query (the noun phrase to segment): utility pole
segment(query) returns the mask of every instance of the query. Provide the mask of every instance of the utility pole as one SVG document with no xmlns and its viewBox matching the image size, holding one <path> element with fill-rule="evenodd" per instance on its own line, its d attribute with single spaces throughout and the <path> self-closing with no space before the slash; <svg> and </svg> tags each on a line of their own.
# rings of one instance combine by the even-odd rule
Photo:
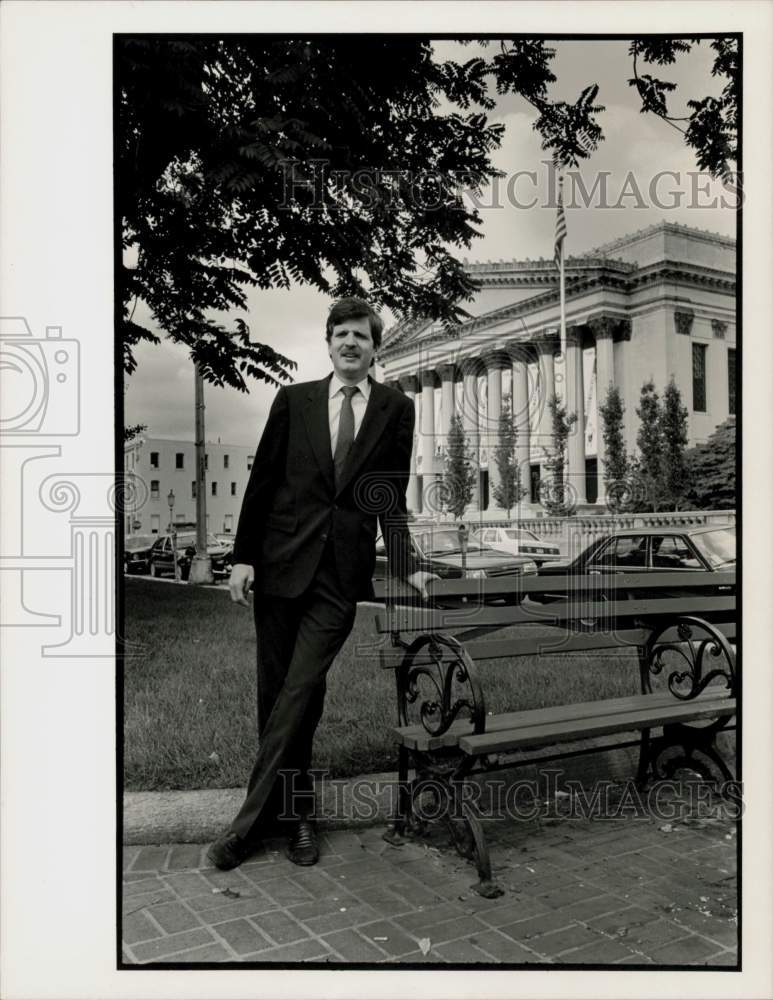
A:
<svg viewBox="0 0 773 1000">
<path fill-rule="evenodd" d="M 214 579 L 207 544 L 206 495 L 204 382 L 198 364 L 195 364 L 195 441 L 196 463 L 196 553 L 192 561 L 189 578 L 190 584 L 211 584 Z"/>
</svg>

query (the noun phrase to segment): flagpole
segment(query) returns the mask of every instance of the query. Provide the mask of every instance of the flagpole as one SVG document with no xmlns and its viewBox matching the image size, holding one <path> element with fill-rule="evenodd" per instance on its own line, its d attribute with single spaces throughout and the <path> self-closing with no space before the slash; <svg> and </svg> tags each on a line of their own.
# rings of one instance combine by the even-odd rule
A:
<svg viewBox="0 0 773 1000">
<path fill-rule="evenodd" d="M 566 379 L 566 327 L 565 304 L 565 281 L 564 240 L 562 239 L 559 251 L 559 274 L 560 296 L 560 339 L 561 353 L 564 369 L 564 375 Z M 559 200 L 563 203 L 563 175 L 559 173 Z M 565 384 L 565 404 L 566 402 L 566 391 L 567 387 Z"/>
<path fill-rule="evenodd" d="M 565 234 L 559 244 L 559 281 L 560 303 L 560 343 L 563 378 L 563 406 L 568 414 L 572 395 L 569 384 L 569 371 L 567 353 L 566 326 L 565 293 Z M 563 217 L 563 174 L 559 172 L 558 195 L 561 213 Z M 569 463 L 568 447 L 564 457 L 563 481 L 565 485 L 568 481 Z M 562 218 L 563 225 L 565 233 L 565 222 Z"/>
</svg>

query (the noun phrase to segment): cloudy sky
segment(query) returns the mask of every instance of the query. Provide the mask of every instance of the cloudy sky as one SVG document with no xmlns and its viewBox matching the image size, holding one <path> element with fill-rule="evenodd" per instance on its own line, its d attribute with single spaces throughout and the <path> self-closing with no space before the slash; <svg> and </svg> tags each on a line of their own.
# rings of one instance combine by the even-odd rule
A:
<svg viewBox="0 0 773 1000">
<path fill-rule="evenodd" d="M 626 83 L 632 74 L 626 41 L 568 41 L 557 43 L 553 71 L 558 78 L 550 95 L 572 101 L 586 85 L 598 82 L 605 142 L 580 172 L 586 190 L 591 191 L 599 173 L 606 172 L 607 207 L 600 207 L 598 196 L 586 207 L 579 192 L 574 205 L 567 185 L 567 255 L 580 254 L 614 238 L 664 220 L 735 236 L 733 196 L 705 175 L 701 175 L 679 132 L 660 119 L 639 113 L 635 92 Z M 459 254 L 473 260 L 551 257 L 556 210 L 547 204 L 548 172 L 537 134 L 532 129 L 534 110 L 520 98 L 509 95 L 500 99 L 491 117 L 506 124 L 505 138 L 493 161 L 507 175 L 480 198 L 481 235 L 470 251 Z M 145 345 L 136 350 L 138 368 L 125 382 L 125 423 L 145 423 L 151 436 L 193 440 L 193 368 L 186 351 L 167 342 L 159 346 Z M 298 286 L 290 290 L 256 291 L 250 295 L 247 319 L 253 340 L 271 345 L 297 362 L 296 381 L 324 377 L 330 369 L 324 339 L 324 321 L 330 300 L 315 290 Z M 249 394 L 206 386 L 207 440 L 240 445 L 255 444 L 276 390 L 255 382 Z M 672 115 L 683 115 L 686 98 L 718 92 L 718 83 L 710 78 L 711 52 L 706 41 L 676 65 L 652 72 L 679 85 L 670 110 Z M 439 57 L 471 58 L 476 48 L 443 41 L 436 46 Z M 152 320 L 139 302 L 134 319 L 152 326 Z"/>
</svg>

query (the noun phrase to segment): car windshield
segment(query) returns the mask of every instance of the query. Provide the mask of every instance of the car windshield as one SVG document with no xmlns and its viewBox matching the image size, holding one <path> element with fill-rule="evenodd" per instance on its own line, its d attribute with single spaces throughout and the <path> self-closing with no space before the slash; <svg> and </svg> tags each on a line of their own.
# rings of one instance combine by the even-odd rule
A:
<svg viewBox="0 0 773 1000">
<path fill-rule="evenodd" d="M 718 567 L 722 565 L 728 565 L 736 562 L 736 535 L 735 528 L 723 528 L 690 536 L 692 542 L 713 567 Z"/>
<path fill-rule="evenodd" d="M 148 535 L 149 536 L 139 535 L 126 538 L 124 548 L 129 551 L 140 549 L 149 548 L 154 542 L 156 536 Z"/>
<path fill-rule="evenodd" d="M 422 553 L 426 555 L 452 554 L 461 552 L 461 547 L 458 530 L 453 529 L 426 531 L 413 534 L 415 542 Z M 467 552 L 481 552 L 484 548 L 488 550 L 490 546 L 484 546 L 476 540 L 468 540 Z"/>
<path fill-rule="evenodd" d="M 517 541 L 541 541 L 536 535 L 526 529 L 507 529 L 505 532 L 505 536 L 509 539 Z"/>
</svg>

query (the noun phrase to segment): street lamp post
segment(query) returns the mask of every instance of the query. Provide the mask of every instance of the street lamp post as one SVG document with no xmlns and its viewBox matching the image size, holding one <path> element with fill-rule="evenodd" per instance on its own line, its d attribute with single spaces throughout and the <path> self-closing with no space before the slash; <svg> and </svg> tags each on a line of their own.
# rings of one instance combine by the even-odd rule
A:
<svg viewBox="0 0 773 1000">
<path fill-rule="evenodd" d="M 167 497 L 167 501 L 170 513 L 170 533 L 172 538 L 174 569 L 174 580 L 179 583 L 180 576 L 179 571 L 177 547 L 177 535 L 173 515 L 175 503 L 175 494 L 171 489 Z"/>
<path fill-rule="evenodd" d="M 195 367 L 195 437 L 196 459 L 196 551 L 191 564 L 188 580 L 189 584 L 213 584 L 212 562 L 208 552 L 206 504 L 206 459 L 204 381 L 198 363 Z"/>
</svg>

